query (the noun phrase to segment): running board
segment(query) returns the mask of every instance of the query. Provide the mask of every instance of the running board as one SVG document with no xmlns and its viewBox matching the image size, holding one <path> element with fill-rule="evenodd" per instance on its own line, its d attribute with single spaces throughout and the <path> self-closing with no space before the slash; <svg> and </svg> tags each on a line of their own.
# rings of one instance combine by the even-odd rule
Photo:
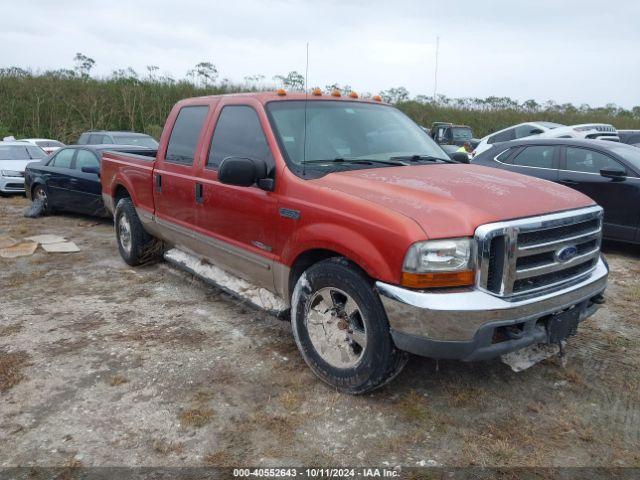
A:
<svg viewBox="0 0 640 480">
<path fill-rule="evenodd" d="M 164 258 L 168 263 L 197 277 L 209 285 L 219 288 L 227 293 L 248 303 L 257 308 L 279 317 L 285 316 L 289 310 L 283 299 L 272 292 L 231 274 L 220 268 L 198 257 L 173 247 L 164 253 Z"/>
</svg>

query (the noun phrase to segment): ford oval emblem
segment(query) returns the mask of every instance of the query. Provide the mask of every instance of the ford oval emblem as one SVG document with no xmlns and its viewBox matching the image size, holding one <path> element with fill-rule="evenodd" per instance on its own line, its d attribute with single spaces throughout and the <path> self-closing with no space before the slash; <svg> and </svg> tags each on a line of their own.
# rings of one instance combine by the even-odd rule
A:
<svg viewBox="0 0 640 480">
<path fill-rule="evenodd" d="M 576 246 L 567 246 L 558 250 L 555 255 L 557 260 L 562 263 L 568 262 L 572 259 L 577 256 L 578 250 Z"/>
</svg>

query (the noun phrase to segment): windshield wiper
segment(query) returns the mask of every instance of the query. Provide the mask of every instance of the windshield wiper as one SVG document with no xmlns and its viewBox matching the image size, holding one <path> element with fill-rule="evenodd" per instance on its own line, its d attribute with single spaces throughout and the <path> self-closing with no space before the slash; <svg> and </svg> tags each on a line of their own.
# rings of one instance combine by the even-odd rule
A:
<svg viewBox="0 0 640 480">
<path fill-rule="evenodd" d="M 346 163 L 355 164 L 372 164 L 377 163 L 396 166 L 404 166 L 409 165 L 405 162 L 392 159 L 386 160 L 375 159 L 361 158 L 354 158 L 352 159 L 348 158 L 338 157 L 333 159 L 313 160 L 307 160 L 302 163 L 307 164 L 331 163 L 338 164 Z"/>
<path fill-rule="evenodd" d="M 391 160 L 408 160 L 413 162 L 426 161 L 436 162 L 453 163 L 458 163 L 453 160 L 429 155 L 413 154 L 415 155 L 397 156 L 391 157 Z"/>
</svg>

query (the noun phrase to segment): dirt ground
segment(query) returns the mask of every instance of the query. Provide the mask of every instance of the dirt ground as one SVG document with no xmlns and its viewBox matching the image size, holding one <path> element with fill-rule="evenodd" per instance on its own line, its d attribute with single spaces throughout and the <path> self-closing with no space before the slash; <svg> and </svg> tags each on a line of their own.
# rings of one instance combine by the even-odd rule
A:
<svg viewBox="0 0 640 480">
<path fill-rule="evenodd" d="M 27 220 L 21 216 L 28 203 L 24 197 L 0 198 L 0 233 L 19 238 L 40 233 L 62 234 L 82 248 L 80 253 L 54 254 L 38 249 L 32 257 L 0 260 L 0 466 L 106 466 L 370 465 L 519 466 L 640 466 L 640 320 L 637 312 L 640 295 L 640 248 L 607 243 L 604 248 L 612 268 L 606 304 L 569 342 L 567 367 L 554 358 L 517 374 L 499 361 L 470 364 L 413 357 L 395 382 L 372 394 L 355 398 L 332 391 L 313 376 L 296 351 L 289 323 L 253 309 L 164 263 L 132 270 L 118 255 L 110 221 L 69 215 Z"/>
</svg>

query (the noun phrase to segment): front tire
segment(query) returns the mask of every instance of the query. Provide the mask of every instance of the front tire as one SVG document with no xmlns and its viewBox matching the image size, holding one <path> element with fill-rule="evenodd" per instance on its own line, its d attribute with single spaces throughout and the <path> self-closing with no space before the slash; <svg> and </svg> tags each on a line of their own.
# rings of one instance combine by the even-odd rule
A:
<svg viewBox="0 0 640 480">
<path fill-rule="evenodd" d="M 115 211 L 115 225 L 116 237 L 120 253 L 125 262 L 131 266 L 135 266 L 151 262 L 160 258 L 163 252 L 163 245 L 161 241 L 150 235 L 145 231 L 140 221 L 134 206 L 130 198 L 124 198 L 118 201 Z"/>
<path fill-rule="evenodd" d="M 390 335 L 387 317 L 379 297 L 371 281 L 366 275 L 343 258 L 336 257 L 315 264 L 302 274 L 295 287 L 292 300 L 292 328 L 296 343 L 306 363 L 321 380 L 342 392 L 352 394 L 362 394 L 383 386 L 398 375 L 408 360 L 408 355 L 395 347 Z"/>
</svg>

